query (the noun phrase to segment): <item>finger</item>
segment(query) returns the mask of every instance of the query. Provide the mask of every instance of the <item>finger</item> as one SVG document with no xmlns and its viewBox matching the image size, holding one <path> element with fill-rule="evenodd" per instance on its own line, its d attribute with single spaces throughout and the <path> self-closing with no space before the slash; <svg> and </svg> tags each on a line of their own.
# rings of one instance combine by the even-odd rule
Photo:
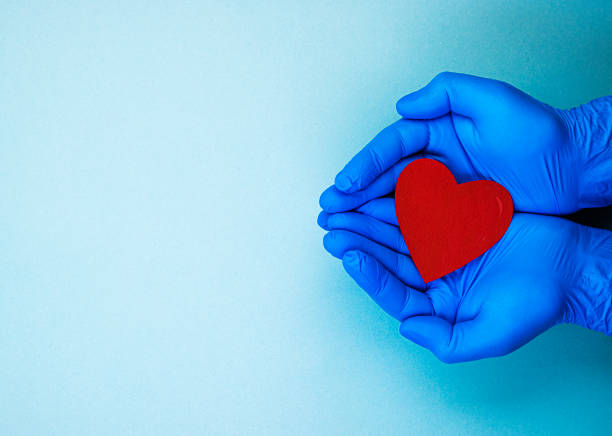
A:
<svg viewBox="0 0 612 436">
<path fill-rule="evenodd" d="M 395 198 L 381 198 L 379 199 L 375 199 L 368 202 L 358 208 L 357 212 L 373 217 L 380 221 L 399 227 L 397 216 L 395 210 Z"/>
<path fill-rule="evenodd" d="M 407 164 L 422 156 L 414 156 L 402 160 L 383 173 L 373 182 L 364 189 L 353 193 L 348 194 L 341 191 L 334 185 L 325 190 L 321 195 L 319 201 L 321 208 L 327 212 L 345 212 L 356 208 L 373 199 L 384 196 L 394 191 L 399 175 Z"/>
<path fill-rule="evenodd" d="M 411 258 L 405 255 L 401 254 L 370 240 L 365 237 L 349 231 L 343 230 L 332 230 L 325 235 L 323 239 L 323 243 L 326 250 L 335 257 L 341 259 L 347 251 L 358 250 L 368 254 L 374 257 L 380 262 L 393 274 L 406 284 L 417 289 L 425 289 L 425 284 L 414 264 Z"/>
<path fill-rule="evenodd" d="M 447 363 L 451 363 L 446 352 L 446 345 L 451 335 L 452 329 L 452 325 L 445 320 L 436 316 L 418 316 L 408 318 L 401 323 L 400 332 L 403 336 L 417 344 L 429 350 L 442 361 Z"/>
<path fill-rule="evenodd" d="M 534 277 L 525 278 L 510 274 L 500 279 L 499 275 L 494 276 L 488 281 L 485 274 L 477 280 L 482 288 L 473 289 L 475 295 L 480 295 L 482 301 L 478 305 L 477 311 L 470 314 L 455 310 L 451 318 L 444 318 L 429 316 L 419 316 L 406 319 L 400 327 L 400 332 L 410 340 L 429 349 L 441 360 L 448 363 L 466 361 L 505 355 L 520 347 L 555 324 L 562 314 L 564 309 L 563 303 L 555 299 L 546 304 L 541 304 L 541 293 L 533 293 L 532 289 L 545 289 L 548 283 L 545 278 L 541 283 L 534 282 Z M 451 324 L 447 319 L 457 319 Z"/>
<path fill-rule="evenodd" d="M 388 224 L 378 220 L 370 216 L 355 212 L 346 212 L 331 214 L 327 217 L 327 226 L 329 230 L 347 230 L 363 236 L 370 240 L 385 246 L 397 252 L 407 255 L 409 255 L 404 239 L 399 227 Z"/>
<path fill-rule="evenodd" d="M 346 271 L 369 296 L 385 311 L 400 321 L 408 317 L 418 315 L 429 315 L 433 313 L 432 304 L 426 294 L 405 285 L 393 275 L 375 258 L 363 252 L 354 250 L 346 252 L 341 260 Z"/>
<path fill-rule="evenodd" d="M 375 138 L 353 157 L 345 167 L 337 174 L 334 185 L 340 192 L 351 193 L 365 188 L 380 175 L 403 158 L 416 153 L 424 149 L 427 143 L 428 134 L 426 123 L 412 120 L 399 120 L 381 131 Z"/>
<path fill-rule="evenodd" d="M 429 349 L 443 362 L 450 363 L 469 361 L 505 355 L 513 351 L 534 337 L 526 335 L 517 334 L 519 328 L 512 320 L 512 325 L 501 326 L 499 315 L 494 318 L 487 316 L 478 316 L 474 319 L 453 324 L 441 318 L 433 316 L 421 316 L 405 319 L 400 328 L 401 334 L 419 345 Z"/>
<path fill-rule="evenodd" d="M 459 114 L 476 119 L 485 115 L 490 115 L 491 108 L 498 108 L 501 102 L 509 95 L 520 91 L 506 83 L 495 80 L 464 74 L 448 72 L 444 72 L 437 75 L 431 82 L 419 90 L 403 97 L 397 102 L 396 107 L 399 114 L 406 118 L 417 119 L 431 119 L 440 117 L 451 112 Z"/>
<path fill-rule="evenodd" d="M 321 211 L 318 216 L 317 219 L 317 223 L 321 228 L 325 230 L 329 230 L 328 226 L 327 225 L 327 221 L 330 214 L 324 211 Z"/>
</svg>

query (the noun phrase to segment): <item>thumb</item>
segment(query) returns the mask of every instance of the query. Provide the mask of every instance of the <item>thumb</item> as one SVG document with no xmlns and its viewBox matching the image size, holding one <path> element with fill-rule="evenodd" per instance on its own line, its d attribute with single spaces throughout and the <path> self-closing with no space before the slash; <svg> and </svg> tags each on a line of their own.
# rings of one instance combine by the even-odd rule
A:
<svg viewBox="0 0 612 436">
<path fill-rule="evenodd" d="M 435 316 L 419 316 L 406 319 L 401 325 L 400 330 L 401 334 L 410 340 L 428 349 L 442 361 L 446 363 L 451 363 L 475 360 L 484 358 L 501 356 L 511 352 L 534 337 L 536 333 L 531 334 L 522 326 L 517 326 L 513 320 L 501 320 L 497 318 L 478 316 L 474 319 L 452 324 L 445 320 Z"/>
<path fill-rule="evenodd" d="M 447 352 L 447 345 L 452 334 L 452 325 L 441 318 L 434 316 L 417 316 L 408 318 L 401 323 L 400 332 L 406 338 L 423 347 L 428 349 L 442 361 L 447 363 L 451 363 L 450 357 Z"/>
<path fill-rule="evenodd" d="M 501 97 L 507 94 L 509 90 L 514 89 L 509 85 L 499 81 L 458 73 L 444 72 L 439 74 L 428 84 L 419 90 L 403 97 L 397 102 L 396 107 L 398 113 L 405 118 L 414 119 L 431 119 L 443 116 L 451 112 L 472 118 L 477 118 L 484 115 L 499 103 Z"/>
</svg>

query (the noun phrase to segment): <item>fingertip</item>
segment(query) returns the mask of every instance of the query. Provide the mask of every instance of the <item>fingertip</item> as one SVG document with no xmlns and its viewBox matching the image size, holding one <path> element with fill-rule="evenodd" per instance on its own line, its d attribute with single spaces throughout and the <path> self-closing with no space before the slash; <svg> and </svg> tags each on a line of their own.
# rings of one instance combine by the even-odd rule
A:
<svg viewBox="0 0 612 436">
<path fill-rule="evenodd" d="M 344 267 L 348 270 L 359 270 L 360 259 L 361 255 L 357 250 L 350 250 L 345 253 L 342 258 L 342 262 Z"/>
<path fill-rule="evenodd" d="M 323 246 L 327 251 L 331 253 L 331 252 L 330 248 L 333 242 L 333 232 L 327 232 L 323 237 Z"/>
<path fill-rule="evenodd" d="M 422 346 L 431 349 L 433 345 L 438 342 L 442 342 L 443 338 L 448 338 L 450 335 L 451 325 L 447 322 L 434 316 L 414 316 L 405 319 L 400 326 L 400 333 L 405 337 Z"/>
<path fill-rule="evenodd" d="M 332 185 L 322 193 L 319 199 L 319 205 L 325 212 L 332 213 L 349 211 L 359 206 L 363 203 L 363 196 L 357 193 L 353 194 L 347 194 L 337 189 L 335 185 Z"/>
<path fill-rule="evenodd" d="M 428 349 L 435 354 L 437 358 L 446 363 L 454 362 L 454 358 L 448 346 L 452 332 L 452 328 L 451 324 L 444 320 L 434 316 L 413 316 L 404 320 L 400 326 L 400 331 L 401 335 L 420 346 Z"/>
<path fill-rule="evenodd" d="M 331 230 L 324 236 L 323 241 L 324 248 L 333 256 L 341 260 L 345 253 L 351 249 L 354 249 L 354 244 L 358 243 L 359 237 L 353 233 L 343 230 Z"/>
<path fill-rule="evenodd" d="M 328 225 L 328 221 L 329 215 L 326 211 L 321 211 L 318 216 L 317 219 L 317 223 L 321 228 L 325 230 L 329 230 Z"/>
<path fill-rule="evenodd" d="M 342 259 L 343 266 L 345 270 L 357 283 L 357 284 L 369 294 L 371 294 L 376 286 L 377 277 L 375 267 L 371 258 L 366 254 L 357 250 L 352 250 L 345 253 Z"/>
<path fill-rule="evenodd" d="M 402 96 L 396 103 L 396 109 L 397 113 L 403 116 L 405 112 L 404 107 L 406 103 L 406 100 L 408 96 Z"/>
<path fill-rule="evenodd" d="M 329 201 L 329 195 L 328 190 L 329 192 L 330 188 L 326 188 L 321 194 L 319 198 L 319 206 L 325 211 L 327 208 Z"/>
<path fill-rule="evenodd" d="M 422 93 L 422 90 L 418 90 L 401 97 L 396 103 L 396 112 L 404 118 L 412 118 L 416 116 L 417 120 L 421 118 L 415 112 L 415 105 L 419 103 L 419 97 Z M 419 108 L 422 110 L 423 108 Z"/>
<path fill-rule="evenodd" d="M 409 318 L 405 320 L 400 324 L 400 334 L 404 337 L 414 342 L 417 342 L 413 339 L 418 335 L 418 331 L 413 323 L 410 322 L 410 318 Z"/>
<path fill-rule="evenodd" d="M 323 245 L 326 250 L 333 256 L 338 258 L 342 258 L 343 253 L 339 251 L 341 246 L 339 239 L 340 235 L 338 231 L 330 231 L 324 235 L 323 240 Z"/>
<path fill-rule="evenodd" d="M 344 172 L 340 172 L 335 178 L 334 184 L 338 190 L 343 191 L 341 192 L 349 193 L 353 191 L 353 182 L 349 176 L 345 173 Z"/>
<path fill-rule="evenodd" d="M 322 209 L 326 212 L 334 212 L 338 209 L 341 202 L 340 196 L 343 194 L 333 185 L 325 190 L 321 195 L 319 199 L 319 204 Z"/>
</svg>

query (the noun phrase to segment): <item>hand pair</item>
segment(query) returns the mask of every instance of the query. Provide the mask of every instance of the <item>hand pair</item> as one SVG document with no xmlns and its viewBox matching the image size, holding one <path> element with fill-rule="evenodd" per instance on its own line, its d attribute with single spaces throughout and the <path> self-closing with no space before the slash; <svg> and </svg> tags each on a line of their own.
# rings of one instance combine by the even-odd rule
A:
<svg viewBox="0 0 612 436">
<path fill-rule="evenodd" d="M 422 89 L 401 99 L 397 104 L 398 111 L 404 118 L 383 130 L 337 174 L 334 185 L 321 194 L 319 224 L 327 231 L 323 244 L 331 254 L 342 259 L 345 269 L 384 310 L 401 321 L 401 334 L 429 349 L 445 362 L 463 361 L 506 354 L 524 344 L 556 323 L 571 322 L 609 333 L 608 307 L 612 300 L 610 291 L 612 242 L 609 232 L 582 226 L 560 218 L 533 214 L 566 214 L 584 207 L 607 205 L 612 201 L 612 103 L 608 97 L 569 111 L 555 109 L 502 82 L 454 73 L 442 73 Z M 437 159 L 450 168 L 459 183 L 482 179 L 495 180 L 511 192 L 517 213 L 503 238 L 484 254 L 457 271 L 425 285 L 412 262 L 397 223 L 392 194 L 399 174 L 410 161 L 424 157 Z"/>
</svg>

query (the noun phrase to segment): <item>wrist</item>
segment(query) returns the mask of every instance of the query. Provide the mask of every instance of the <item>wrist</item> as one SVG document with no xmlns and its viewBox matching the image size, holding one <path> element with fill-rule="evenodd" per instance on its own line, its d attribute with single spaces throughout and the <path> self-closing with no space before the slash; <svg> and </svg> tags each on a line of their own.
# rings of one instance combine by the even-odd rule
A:
<svg viewBox="0 0 612 436">
<path fill-rule="evenodd" d="M 601 332 L 607 335 L 612 335 L 612 232 L 601 229 L 581 227 L 582 232 L 578 232 L 577 249 L 574 253 L 576 261 L 576 275 L 569 285 L 566 295 L 566 303 L 562 322 L 576 324 Z"/>
<path fill-rule="evenodd" d="M 575 108 L 557 112 L 565 122 L 573 149 L 578 151 L 580 158 L 581 165 L 579 178 L 580 182 L 578 204 L 579 208 L 592 207 L 600 207 L 612 204 L 612 96 L 599 98 Z"/>
</svg>

